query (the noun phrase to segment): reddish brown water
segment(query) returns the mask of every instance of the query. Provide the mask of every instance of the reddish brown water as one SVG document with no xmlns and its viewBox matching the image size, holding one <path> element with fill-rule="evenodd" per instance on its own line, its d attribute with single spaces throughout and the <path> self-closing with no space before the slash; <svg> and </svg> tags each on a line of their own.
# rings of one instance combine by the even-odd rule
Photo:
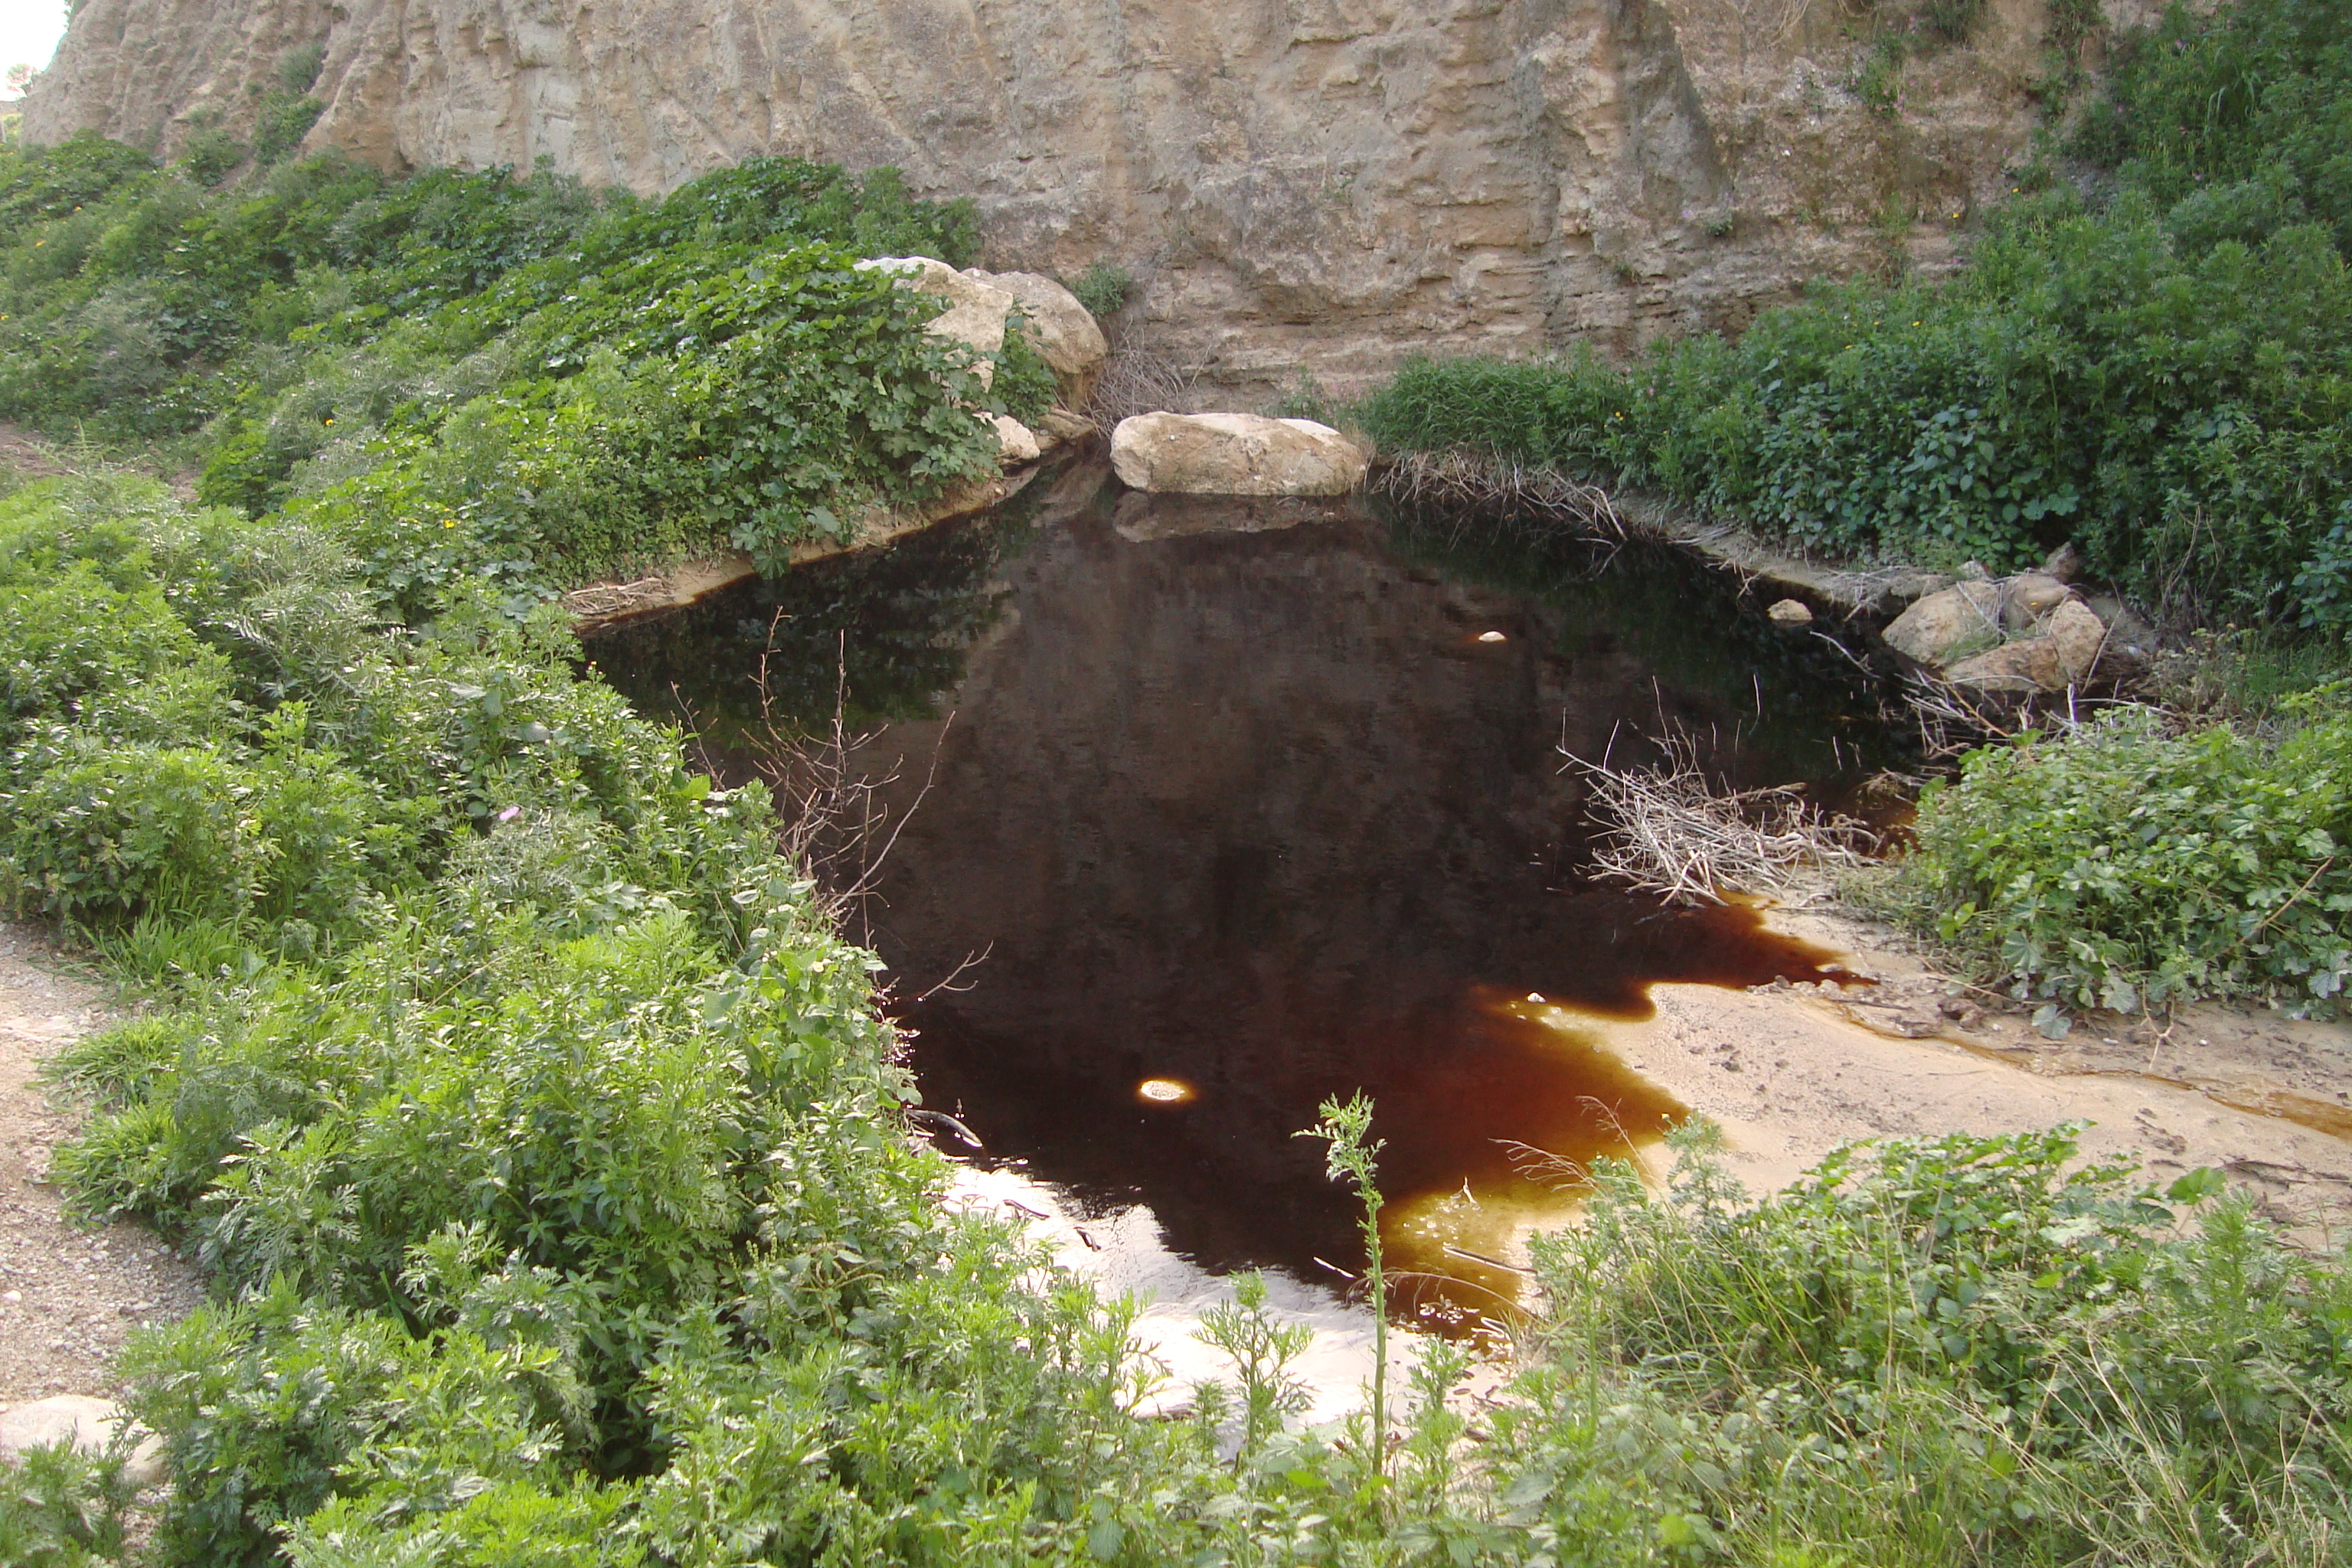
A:
<svg viewBox="0 0 2352 1568">
<path fill-rule="evenodd" d="M 1634 758 L 1663 721 L 1713 738 L 1710 763 L 1740 784 L 1785 782 L 1830 759 L 1816 716 L 1839 710 L 1810 674 L 1743 657 L 1763 623 L 1701 576 L 1664 595 L 1645 578 L 1612 595 L 1605 574 L 1541 594 L 1478 584 L 1401 547 L 1385 523 L 1349 511 L 1294 522 L 1259 508 L 1247 532 L 1220 531 L 1214 512 L 1129 500 L 1070 508 L 1031 527 L 923 536 L 883 557 L 803 572 L 688 626 L 604 646 L 597 658 L 645 698 L 756 637 L 829 665 L 844 635 L 854 702 L 906 712 L 857 753 L 900 826 L 866 910 L 927 1101 L 969 1123 L 988 1150 L 1102 1205 L 1150 1205 L 1171 1248 L 1213 1270 L 1272 1265 L 1313 1279 L 1358 1264 L 1349 1199 L 1324 1178 L 1321 1146 L 1297 1137 L 1326 1098 L 1363 1091 L 1377 1101 L 1381 1179 L 1402 1228 L 1450 1193 L 1502 1213 L 1546 1197 L 1571 1165 L 1655 1135 L 1684 1109 L 1572 1028 L 1575 1016 L 1643 1017 L 1654 983 L 1756 984 L 1838 977 L 1833 956 L 1769 931 L 1749 910 L 1675 910 L 1585 879 L 1583 792 L 1559 752 Z M 1658 655 L 1648 629 L 1662 611 L 1684 620 Z M 1433 1265 L 1444 1240 L 1424 1237 L 1413 1260 Z"/>
</svg>

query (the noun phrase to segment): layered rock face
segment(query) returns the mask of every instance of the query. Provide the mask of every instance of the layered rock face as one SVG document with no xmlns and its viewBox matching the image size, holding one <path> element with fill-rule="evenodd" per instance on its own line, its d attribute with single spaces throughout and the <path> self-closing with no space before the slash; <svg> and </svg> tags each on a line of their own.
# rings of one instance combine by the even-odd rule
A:
<svg viewBox="0 0 2352 1568">
<path fill-rule="evenodd" d="M 1797 22 L 1751 39 L 1754 0 L 650 0 L 623 7 L 566 0 L 82 0 L 58 58 L 26 101 L 26 133 L 45 142 L 87 128 L 170 152 L 200 122 L 243 126 L 288 52 L 316 42 L 327 54 L 315 91 L 330 106 L 310 138 L 389 167 L 535 163 L 650 193 L 753 153 L 902 167 L 918 191 L 979 201 L 992 264 L 1074 274 L 1098 258 L 1124 263 L 1146 282 L 1128 333 L 1228 386 L 1276 382 L 1301 364 L 1338 379 L 1379 371 L 1410 348 L 1532 352 L 1584 338 L 1618 350 L 1662 331 L 1737 323 L 1810 275 L 1867 265 L 1884 249 L 1889 190 L 1927 224 L 1905 243 L 1932 258 L 1937 228 L 1987 186 L 2023 133 L 2022 100 L 2000 79 L 1922 84 L 1917 100 L 1975 104 L 1958 138 L 1889 132 L 1841 86 L 1846 64 L 1811 65 L 1800 51 L 1835 38 L 1836 0 L 1785 0 Z M 2040 0 L 2000 0 L 1983 50 L 2018 52 L 2037 34 Z M 1686 62 L 1678 21 L 1709 51 Z"/>
</svg>

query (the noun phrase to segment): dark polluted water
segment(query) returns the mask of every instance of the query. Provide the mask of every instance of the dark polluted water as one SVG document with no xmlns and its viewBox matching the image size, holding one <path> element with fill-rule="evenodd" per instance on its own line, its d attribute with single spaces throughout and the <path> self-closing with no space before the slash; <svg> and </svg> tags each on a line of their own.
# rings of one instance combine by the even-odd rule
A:
<svg viewBox="0 0 2352 1568">
<path fill-rule="evenodd" d="M 1474 1313 L 1513 1279 L 1463 1255 L 1497 1252 L 1528 1216 L 1559 1211 L 1564 1170 L 1659 1135 L 1685 1109 L 1596 1044 L 1584 1021 L 1647 1016 L 1651 984 L 1839 978 L 1834 956 L 1767 931 L 1750 910 L 1675 910 L 1589 879 L 1582 786 L 1561 753 L 1645 762 L 1667 726 L 1696 737 L 1706 765 L 1742 787 L 1804 779 L 1835 794 L 1883 762 L 1870 679 L 1826 641 L 1773 626 L 1727 581 L 1669 554 L 1535 542 L 1454 520 L 1386 518 L 1358 506 L 1147 499 L 1080 468 L 1044 481 L 1024 507 L 746 586 L 677 618 L 597 639 L 590 658 L 647 712 L 692 718 L 720 772 L 749 777 L 763 725 L 827 731 L 839 699 L 852 732 L 882 856 L 861 915 L 885 963 L 926 1103 L 961 1117 L 1001 1162 L 1050 1184 L 1082 1215 L 1150 1212 L 1165 1249 L 1213 1274 L 1261 1267 L 1328 1287 L 1361 1264 L 1349 1199 L 1324 1177 L 1322 1145 L 1297 1137 L 1329 1095 L 1372 1097 L 1391 1243 L 1411 1304 Z"/>
</svg>

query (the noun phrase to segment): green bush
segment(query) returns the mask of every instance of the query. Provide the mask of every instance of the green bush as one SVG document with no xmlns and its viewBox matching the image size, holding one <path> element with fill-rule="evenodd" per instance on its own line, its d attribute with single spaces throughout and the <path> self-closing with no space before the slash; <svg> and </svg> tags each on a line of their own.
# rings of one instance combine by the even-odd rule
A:
<svg viewBox="0 0 2352 1568">
<path fill-rule="evenodd" d="M 327 108 L 320 100 L 298 95 L 266 99 L 255 126 L 252 153 L 257 163 L 273 164 L 295 149 Z"/>
<path fill-rule="evenodd" d="M 1123 308 L 1134 292 L 1134 279 L 1127 269 L 1115 262 L 1097 259 L 1070 287 L 1073 293 L 1091 315 L 1106 321 Z"/>
<path fill-rule="evenodd" d="M 766 158 L 706 175 L 656 203 L 595 191 L 549 172 L 433 170 L 394 181 L 332 154 L 285 162 L 321 107 L 288 89 L 260 105 L 251 172 L 215 192 L 245 153 L 217 129 L 198 133 L 177 171 L 162 172 L 131 150 L 80 137 L 52 149 L 0 147 L 0 417 L 120 441 L 180 436 L 220 419 L 205 487 L 206 499 L 263 510 L 291 494 L 291 468 L 349 431 L 432 427 L 447 409 L 510 379 L 517 366 L 481 383 L 467 360 L 524 318 L 588 298 L 618 275 L 636 304 L 662 287 L 758 263 L 761 254 L 813 245 L 969 261 L 978 239 L 971 204 L 916 200 L 892 169 L 854 177 L 835 167 Z M 526 375 L 579 368 L 556 347 L 557 366 L 530 365 Z M 622 318 L 607 312 L 597 330 L 612 333 Z"/>
<path fill-rule="evenodd" d="M 247 159 L 250 149 L 218 126 L 209 126 L 192 132 L 184 145 L 178 165 L 191 181 L 202 187 L 215 187 Z"/>
<path fill-rule="evenodd" d="M 2347 1521 L 2352 1479 L 2340 1368 L 2351 1298 L 2340 1260 L 2317 1261 L 2286 1247 L 2207 1170 L 2154 1190 L 2126 1165 L 2080 1163 L 2070 1133 L 1889 1143 L 1841 1150 L 1787 1190 L 1751 1205 L 1697 1140 L 1688 1139 L 1664 1195 L 1650 1194 L 1629 1166 L 1608 1168 L 1584 1225 L 1538 1242 L 1537 1262 L 1551 1300 L 1542 1359 L 1498 1415 L 1491 1460 L 1504 1520 L 1554 1562 L 1844 1563 L 2324 1561 Z"/>
<path fill-rule="evenodd" d="M 85 1456 L 66 1444 L 31 1449 L 0 1463 L 0 1560 L 16 1568 L 97 1568 L 100 1564 L 120 1561 L 126 1537 L 125 1514 L 133 1491 L 122 1477 L 123 1464 L 120 1456 Z"/>
<path fill-rule="evenodd" d="M 226 660 L 201 643 L 152 584 L 126 592 L 110 585 L 92 563 L 78 561 L 47 582 L 5 587 L 9 614 L 0 628 L 0 743 L 10 747 L 0 782 L 29 764 L 26 749 L 39 719 L 70 719 L 111 738 L 171 745 L 218 733 L 227 718 Z"/>
<path fill-rule="evenodd" d="M 2331 709 L 2315 714 L 2284 742 L 2268 742 L 2224 726 L 2174 737 L 2149 713 L 2126 710 L 2064 735 L 1971 752 L 1957 783 L 1931 785 L 1921 800 L 1916 848 L 1901 873 L 1938 933 L 2000 973 L 2020 994 L 2070 1007 L 2157 1008 L 2206 994 L 2259 997 L 2301 1012 L 2334 1013 L 2352 969 L 2352 943 L 2344 934 L 2352 889 L 2352 720 Z"/>
<path fill-rule="evenodd" d="M 264 850 L 245 804 L 253 788 L 246 772 L 214 748 L 168 748 L 147 745 L 68 744 L 56 761 L 0 799 L 7 824 L 0 843 L 0 875 L 17 907 L 86 924 L 123 921 L 150 908 L 199 917 L 236 916 L 252 901 Z"/>
</svg>

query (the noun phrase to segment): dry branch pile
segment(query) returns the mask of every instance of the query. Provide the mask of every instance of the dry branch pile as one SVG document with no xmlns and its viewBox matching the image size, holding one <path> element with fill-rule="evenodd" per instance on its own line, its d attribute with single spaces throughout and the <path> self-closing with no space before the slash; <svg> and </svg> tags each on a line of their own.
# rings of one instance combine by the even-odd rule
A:
<svg viewBox="0 0 2352 1568">
<path fill-rule="evenodd" d="M 1727 891 L 1773 895 L 1786 890 L 1802 869 L 1825 866 L 1859 866 L 1877 845 L 1877 836 L 1858 820 L 1826 813 L 1802 798 L 1801 784 L 1731 793 L 1720 789 L 1697 763 L 1696 744 L 1685 735 L 1661 740 L 1667 760 L 1661 767 L 1619 770 L 1569 754 L 1570 764 L 1582 771 L 1592 790 L 1591 812 L 1602 826 L 1594 847 L 1594 861 L 1601 873 L 1675 901 L 1721 903 Z"/>
<path fill-rule="evenodd" d="M 1483 457 L 1457 449 L 1440 453 L 1411 452 L 1382 465 L 1373 485 L 1391 499 L 1409 505 L 1443 509 L 1504 508 L 1573 526 L 1580 531 L 1622 540 L 1633 534 L 1603 489 L 1517 460 Z"/>
<path fill-rule="evenodd" d="M 1087 403 L 1087 415 L 1107 437 L 1123 418 L 1151 412 L 1195 413 L 1196 378 L 1193 372 L 1167 358 L 1139 350 L 1121 349 L 1110 353 L 1095 383 Z"/>
</svg>

